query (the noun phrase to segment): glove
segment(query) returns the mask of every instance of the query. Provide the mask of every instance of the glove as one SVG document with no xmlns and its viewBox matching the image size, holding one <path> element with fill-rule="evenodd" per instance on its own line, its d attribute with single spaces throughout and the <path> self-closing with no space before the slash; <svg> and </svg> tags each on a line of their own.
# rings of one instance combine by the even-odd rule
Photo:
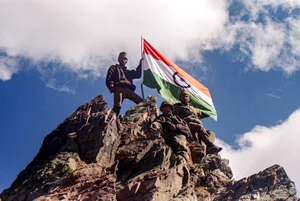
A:
<svg viewBox="0 0 300 201">
<path fill-rule="evenodd" d="M 114 88 L 113 87 L 109 89 L 110 93 L 114 93 Z"/>
</svg>

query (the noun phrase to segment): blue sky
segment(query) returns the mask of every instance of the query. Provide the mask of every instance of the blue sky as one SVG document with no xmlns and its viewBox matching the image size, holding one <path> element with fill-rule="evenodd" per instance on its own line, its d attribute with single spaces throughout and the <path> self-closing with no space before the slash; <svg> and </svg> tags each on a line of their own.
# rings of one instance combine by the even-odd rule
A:
<svg viewBox="0 0 300 201">
<path fill-rule="evenodd" d="M 61 1 L 26 1 L 0 1 L 0 120 L 1 124 L 0 145 L 0 192 L 9 186 L 38 152 L 44 137 L 81 105 L 102 93 L 111 108 L 113 100 L 104 83 L 106 72 L 109 66 L 115 63 L 119 52 L 126 50 L 129 55 L 128 68 L 136 68 L 141 54 L 141 35 L 160 51 L 209 88 L 218 114 L 218 121 L 207 119 L 203 120 L 205 127 L 214 131 L 218 139 L 217 143 L 225 147 L 220 156 L 229 159 L 236 179 L 256 173 L 274 164 L 282 165 L 292 179 L 300 189 L 300 176 L 298 172 L 299 161 L 295 161 L 299 154 L 300 87 L 300 2 L 291 0 L 237 1 L 215 0 L 191 1 L 167 0 L 158 2 L 133 0 L 129 1 L 114 0 L 106 1 L 88 0 L 84 2 L 67 0 Z M 126 100 L 123 105 L 122 113 L 134 104 Z M 156 91 L 144 87 L 146 95 L 157 95 Z M 135 80 L 138 87 L 141 81 Z M 163 98 L 158 97 L 159 104 Z M 139 87 L 136 91 L 141 94 Z"/>
</svg>

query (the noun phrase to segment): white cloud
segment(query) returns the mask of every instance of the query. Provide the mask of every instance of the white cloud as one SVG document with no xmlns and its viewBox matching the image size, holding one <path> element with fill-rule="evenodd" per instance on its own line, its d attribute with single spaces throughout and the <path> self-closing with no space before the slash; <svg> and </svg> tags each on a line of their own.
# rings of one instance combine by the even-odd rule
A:
<svg viewBox="0 0 300 201">
<path fill-rule="evenodd" d="M 256 39 L 253 45 L 252 51 L 253 51 L 252 61 L 254 65 L 259 67 L 263 70 L 267 71 L 271 69 L 271 67 L 270 62 L 274 61 L 279 57 L 281 48 L 283 47 L 285 34 L 284 33 L 284 29 L 281 24 L 268 23 L 268 25 L 264 27 L 260 26 L 256 27 L 256 31 L 255 34 Z"/>
<path fill-rule="evenodd" d="M 273 93 L 269 93 L 265 95 L 271 98 L 278 99 L 282 99 L 281 96 L 279 96 Z"/>
<path fill-rule="evenodd" d="M 16 59 L 10 58 L 1 58 L 0 56 L 0 80 L 6 81 L 10 80 L 13 74 L 17 72 L 18 72 L 17 62 Z"/>
<path fill-rule="evenodd" d="M 69 68 L 76 71 L 91 69 L 98 71 L 107 67 L 107 63 L 115 62 L 118 52 L 124 50 L 128 51 L 135 64 L 140 56 L 140 40 L 141 34 L 155 44 L 162 50 L 166 51 L 172 57 L 177 56 L 187 60 L 189 48 L 196 40 L 209 38 L 211 33 L 217 32 L 228 19 L 225 0 L 207 0 L 201 1 L 191 0 L 187 3 L 179 0 L 151 1 L 144 1 L 132 0 L 128 1 L 112 0 L 88 0 L 83 2 L 78 0 L 50 1 L 39 1 L 28 0 L 24 1 L 0 1 L 0 48 L 4 48 L 10 56 L 22 55 L 37 60 L 61 60 Z M 91 59 L 97 62 L 91 64 Z"/>
<path fill-rule="evenodd" d="M 272 0 L 235 1 L 233 0 L 231 4 L 233 7 L 236 2 L 241 4 L 239 11 L 232 15 L 220 31 L 212 34 L 210 38 L 202 42 L 201 47 L 202 50 L 213 50 L 217 49 L 225 51 L 231 51 L 234 46 L 239 47 L 240 53 L 238 58 L 232 58 L 233 61 L 239 59 L 245 61 L 251 60 L 251 63 L 248 63 L 247 68 L 253 68 L 257 70 L 268 71 L 272 69 L 278 69 L 283 71 L 289 75 L 300 69 L 300 61 L 299 57 L 300 49 L 300 16 L 295 13 L 299 13 L 300 7 L 300 1 L 284 0 Z"/>
<path fill-rule="evenodd" d="M 279 9 L 277 8 L 281 7 L 290 11 L 291 11 L 297 8 L 300 8 L 300 2 L 297 0 L 254 0 L 250 1 L 247 1 L 243 2 L 250 13 L 250 14 L 253 19 L 257 19 L 259 14 L 264 13 L 268 13 L 268 7 L 272 8 L 274 10 Z"/>
<path fill-rule="evenodd" d="M 300 1 L 288 0 L 269 0 L 259 1 L 255 0 L 253 1 L 245 1 L 244 4 L 245 7 L 238 21 L 228 26 L 228 29 L 232 29 L 236 31 L 237 35 L 236 39 L 236 43 L 239 44 L 242 51 L 246 55 L 252 60 L 253 67 L 260 70 L 267 71 L 274 69 L 282 69 L 285 73 L 290 74 L 300 69 L 299 61 L 300 31 L 300 16 L 293 13 L 299 13 L 300 5 Z M 275 14 L 280 9 L 289 14 L 280 16 Z M 248 20 L 241 20 L 241 18 L 247 16 Z"/>
<path fill-rule="evenodd" d="M 75 90 L 65 85 L 60 86 L 59 84 L 58 86 L 56 79 L 52 78 L 50 79 L 48 79 L 47 82 L 46 86 L 52 89 L 62 92 L 66 92 L 70 93 L 75 94 Z"/>
<path fill-rule="evenodd" d="M 230 159 L 230 164 L 229 164 L 233 171 L 235 179 L 239 179 L 259 172 L 275 164 L 282 166 L 286 171 L 291 180 L 295 182 L 297 189 L 300 189 L 300 180 L 299 169 L 300 161 L 298 160 L 300 151 L 299 140 L 300 142 L 300 128 L 299 124 L 300 120 L 300 109 L 294 111 L 286 121 L 282 122 L 278 125 L 269 128 L 264 126 L 257 126 L 251 131 L 240 136 L 237 142 L 239 148 L 235 149 L 224 142 L 217 141 L 225 148 L 221 153 L 221 157 Z"/>
<path fill-rule="evenodd" d="M 300 3 L 296 0 L 255 0 L 251 1 L 223 0 L 191 0 L 187 1 L 175 0 L 152 1 L 148 0 L 143 1 L 135 0 L 124 1 L 118 0 L 88 0 L 84 1 L 76 0 L 59 0 L 45 1 L 25 0 L 23 1 L 0 1 L 0 49 L 4 50 L 9 57 L 23 56 L 31 59 L 35 62 L 59 61 L 65 68 L 77 73 L 82 78 L 87 77 L 86 71 L 93 76 L 103 76 L 109 65 L 115 62 L 119 51 L 126 51 L 130 54 L 129 67 L 135 67 L 140 57 L 140 40 L 141 34 L 157 48 L 172 59 L 202 61 L 201 51 L 210 50 L 230 51 L 236 45 L 240 46 L 241 58 L 250 58 L 251 66 L 259 70 L 268 71 L 272 69 L 280 69 L 289 74 L 299 70 L 300 34 L 300 17 L 293 15 L 294 10 L 300 8 Z M 229 7 L 238 3 L 243 4 L 242 10 L 235 16 L 229 16 Z M 280 8 L 291 14 L 279 20 L 274 16 L 274 12 Z M 243 18 L 248 15 L 247 21 Z"/>
</svg>

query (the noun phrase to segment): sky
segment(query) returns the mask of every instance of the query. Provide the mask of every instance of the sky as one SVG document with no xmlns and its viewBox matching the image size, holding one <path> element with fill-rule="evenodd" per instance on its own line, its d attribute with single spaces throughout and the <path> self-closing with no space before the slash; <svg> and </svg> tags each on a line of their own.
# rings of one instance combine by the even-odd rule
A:
<svg viewBox="0 0 300 201">
<path fill-rule="evenodd" d="M 105 78 L 108 67 L 116 63 L 119 52 L 125 51 L 129 54 L 128 68 L 135 69 L 141 57 L 141 36 L 166 56 L 202 83 L 209 88 L 218 116 L 218 122 L 208 118 L 203 120 L 204 126 L 216 133 L 217 139 L 216 143 L 224 148 L 220 155 L 229 160 L 235 179 L 240 179 L 263 170 L 275 164 L 282 165 L 299 191 L 300 187 L 299 161 L 300 121 L 300 0 L 254 0 L 250 1 L 234 0 L 163 0 L 159 1 L 119 0 L 51 0 L 44 1 L 26 0 L 0 0 L 0 120 L 1 124 L 0 139 L 0 192 L 9 187 L 19 174 L 32 160 L 39 150 L 45 137 L 80 106 L 102 93 L 110 108 L 114 99 L 105 86 Z M 121 110 L 122 115 L 134 104 L 126 99 Z M 158 94 L 155 90 L 144 87 L 145 96 Z M 138 86 L 136 92 L 141 95 L 140 79 L 133 82 Z M 164 99 L 158 96 L 158 105 Z"/>
</svg>

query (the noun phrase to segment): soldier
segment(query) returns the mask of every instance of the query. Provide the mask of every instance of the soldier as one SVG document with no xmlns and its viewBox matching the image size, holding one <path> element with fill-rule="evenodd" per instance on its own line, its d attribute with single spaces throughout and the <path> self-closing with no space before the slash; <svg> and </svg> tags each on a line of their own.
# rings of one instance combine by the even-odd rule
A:
<svg viewBox="0 0 300 201">
<path fill-rule="evenodd" d="M 202 140 L 205 144 L 207 148 L 207 154 L 216 154 L 222 150 L 222 148 L 217 146 L 213 143 L 214 141 L 214 133 L 204 128 L 200 119 L 204 117 L 200 110 L 193 107 L 193 106 L 189 105 L 190 99 L 190 95 L 188 91 L 186 90 L 182 90 L 179 96 L 180 103 L 176 103 L 174 106 L 174 114 L 177 115 L 186 121 L 194 137 L 197 132 L 200 143 Z"/>
<path fill-rule="evenodd" d="M 169 101 L 163 101 L 160 107 L 160 111 L 163 113 L 157 117 L 154 121 L 155 122 L 159 122 L 162 126 L 163 130 L 166 131 L 167 135 L 166 139 L 167 143 L 170 143 L 175 153 L 179 154 L 183 154 L 183 156 L 187 161 L 189 156 L 188 154 L 187 139 L 191 137 L 191 134 L 186 122 L 179 117 L 173 114 L 172 112 L 174 108 L 173 104 Z"/>
<path fill-rule="evenodd" d="M 143 101 L 143 99 L 138 95 L 134 92 L 136 88 L 136 87 L 133 83 L 133 79 L 137 79 L 141 77 L 141 60 L 136 70 L 128 70 L 126 66 L 125 66 L 128 60 L 128 56 L 126 52 L 120 52 L 118 59 L 119 64 L 113 65 L 109 68 L 107 73 L 106 80 L 106 84 L 108 88 L 111 93 L 114 93 L 114 105 L 112 111 L 116 113 L 116 115 L 118 115 L 120 111 L 122 103 L 126 98 L 129 99 L 137 104 Z"/>
</svg>

